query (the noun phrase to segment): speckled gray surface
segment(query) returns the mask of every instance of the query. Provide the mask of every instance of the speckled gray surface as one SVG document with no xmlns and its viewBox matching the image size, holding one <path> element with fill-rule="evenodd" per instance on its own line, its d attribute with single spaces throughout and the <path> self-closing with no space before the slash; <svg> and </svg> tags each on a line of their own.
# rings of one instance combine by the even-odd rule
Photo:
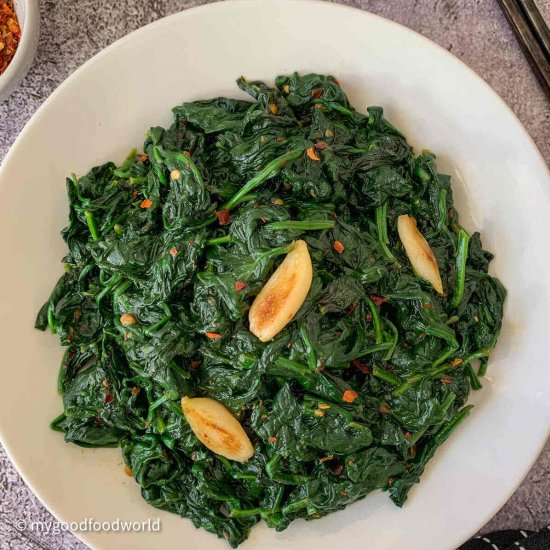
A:
<svg viewBox="0 0 550 550">
<path fill-rule="evenodd" d="M 345 0 L 341 3 L 362 8 L 399 22 L 421 33 L 454 53 L 487 81 L 511 107 L 530 133 L 546 160 L 550 165 L 550 104 L 539 88 L 495 0 Z M 0 105 L 0 162 L 21 129 L 37 108 L 64 79 L 95 53 L 131 31 L 161 17 L 192 6 L 208 3 L 204 0 L 126 0 L 122 2 L 106 0 L 41 0 L 42 32 L 37 58 L 29 74 L 15 93 Z M 72 534 L 49 534 L 33 532 L 28 528 L 19 529 L 18 521 L 47 521 L 53 519 L 22 481 L 0 446 L 0 550 L 11 549 L 31 550 L 44 549 L 86 549 Z M 550 523 L 550 441 L 526 479 L 509 501 L 482 531 L 505 528 L 538 529 Z M 537 5 L 550 22 L 550 0 L 537 0 Z"/>
</svg>

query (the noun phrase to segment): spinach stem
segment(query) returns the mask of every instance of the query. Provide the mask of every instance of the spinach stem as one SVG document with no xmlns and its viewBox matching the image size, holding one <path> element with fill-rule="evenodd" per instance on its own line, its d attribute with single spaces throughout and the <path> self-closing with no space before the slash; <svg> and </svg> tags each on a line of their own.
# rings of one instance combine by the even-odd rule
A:
<svg viewBox="0 0 550 550">
<path fill-rule="evenodd" d="M 64 412 L 59 415 L 53 420 L 52 420 L 50 424 L 50 428 L 56 431 L 63 433 L 65 433 L 65 430 L 59 427 L 59 424 L 65 420 L 66 419 L 66 415 Z"/>
<path fill-rule="evenodd" d="M 99 239 L 99 236 L 96 223 L 92 212 L 85 210 L 85 216 L 87 224 L 93 240 L 96 241 Z"/>
<path fill-rule="evenodd" d="M 444 401 L 442 405 L 442 409 L 445 414 L 449 409 L 456 398 L 456 394 L 453 392 L 451 392 Z"/>
<path fill-rule="evenodd" d="M 239 509 L 233 508 L 230 512 L 230 516 L 234 518 L 240 518 L 249 517 L 253 516 L 260 515 L 260 508 L 244 509 Z"/>
<path fill-rule="evenodd" d="M 99 305 L 103 298 L 119 283 L 122 278 L 122 274 L 115 274 L 107 281 L 106 285 L 99 293 L 95 299 L 97 305 Z"/>
<path fill-rule="evenodd" d="M 292 513 L 297 512 L 307 507 L 309 502 L 309 498 L 305 498 L 286 505 L 282 509 L 283 515 L 287 515 Z"/>
<path fill-rule="evenodd" d="M 48 323 L 51 333 L 54 334 L 56 333 L 55 318 L 55 314 L 53 306 L 50 303 L 50 307 L 48 308 L 47 315 Z"/>
<path fill-rule="evenodd" d="M 458 412 L 433 438 L 430 446 L 438 446 L 444 442 L 449 436 L 458 426 L 470 413 L 474 406 L 472 405 L 468 405 Z"/>
<path fill-rule="evenodd" d="M 392 342 L 388 341 L 386 342 L 382 342 L 364 350 L 360 356 L 357 357 L 359 358 L 364 357 L 364 356 L 388 350 L 392 348 Z"/>
<path fill-rule="evenodd" d="M 247 194 L 268 179 L 278 174 L 287 161 L 288 162 L 296 159 L 304 152 L 303 148 L 291 150 L 270 162 L 259 172 L 247 182 L 241 188 L 223 207 L 223 209 L 230 210 Z"/>
<path fill-rule="evenodd" d="M 125 171 L 129 168 L 134 161 L 137 153 L 137 149 L 133 148 L 129 153 L 124 160 L 122 164 L 119 168 L 120 170 Z"/>
<path fill-rule="evenodd" d="M 78 280 L 79 283 L 81 283 L 93 269 L 96 266 L 93 264 L 87 264 L 82 270 L 79 275 Z"/>
<path fill-rule="evenodd" d="M 334 227 L 335 223 L 334 221 L 318 221 L 314 220 L 308 221 L 297 221 L 290 220 L 286 221 L 273 222 L 268 224 L 267 223 L 266 227 L 274 230 L 300 230 L 304 231 L 311 230 L 317 230 L 330 229 Z"/>
<path fill-rule="evenodd" d="M 392 339 L 391 344 L 392 344 L 384 358 L 385 361 L 389 361 L 394 353 L 398 340 L 399 335 L 397 329 L 393 323 L 388 319 L 384 317 L 384 321 L 389 327 L 392 333 Z"/>
<path fill-rule="evenodd" d="M 155 174 L 159 180 L 163 185 L 167 185 L 168 183 L 166 176 L 162 167 L 164 161 L 159 149 L 158 146 L 154 146 L 152 149 L 153 154 L 149 156 L 149 160 L 151 163 L 153 170 Z"/>
<path fill-rule="evenodd" d="M 144 334 L 150 337 L 153 336 L 156 331 L 161 328 L 172 318 L 172 314 L 167 304 L 163 302 L 162 307 L 166 314 L 162 319 L 150 326 L 144 330 Z"/>
<path fill-rule="evenodd" d="M 159 146 L 154 146 L 153 149 L 153 155 L 154 161 L 158 164 L 163 164 L 164 162 L 164 160 L 160 151 L 158 147 Z"/>
<path fill-rule="evenodd" d="M 221 237 L 210 239 L 206 241 L 206 246 L 211 246 L 215 245 L 228 243 L 232 241 L 232 239 L 231 235 L 226 235 Z"/>
<path fill-rule="evenodd" d="M 201 173 L 198 167 L 194 161 L 189 157 L 183 154 L 178 154 L 174 156 L 179 160 L 179 161 L 183 163 L 186 168 L 190 169 L 190 170 L 199 186 L 204 189 L 205 187 L 204 181 Z"/>
<path fill-rule="evenodd" d="M 277 469 L 282 458 L 282 455 L 278 454 L 275 454 L 267 463 L 265 467 L 266 472 L 268 476 L 268 477 L 273 478 L 273 476 L 276 470 Z"/>
<path fill-rule="evenodd" d="M 264 508 L 260 509 L 260 513 L 261 517 L 265 519 L 269 517 L 280 510 L 280 505 L 283 498 L 285 489 L 283 485 L 278 489 L 277 495 L 271 508 Z"/>
<path fill-rule="evenodd" d="M 457 254 L 455 265 L 456 272 L 454 293 L 451 305 L 452 308 L 457 308 L 461 303 L 463 297 L 464 291 L 465 277 L 467 257 L 468 255 L 469 235 L 461 228 L 458 234 Z"/>
<path fill-rule="evenodd" d="M 317 362 L 316 355 L 306 331 L 305 325 L 301 322 L 299 331 L 305 347 L 307 353 L 308 365 L 310 370 L 314 371 L 317 366 Z"/>
<path fill-rule="evenodd" d="M 453 365 L 453 363 L 448 363 L 441 366 L 433 366 L 425 372 L 416 374 L 411 376 L 394 390 L 392 391 L 391 396 L 399 396 L 406 392 L 408 389 L 418 382 L 431 378 L 434 378 L 448 370 L 449 370 L 459 365 Z"/>
<path fill-rule="evenodd" d="M 129 210 L 120 215 L 109 223 L 101 227 L 100 230 L 103 233 L 107 233 L 111 231 L 114 227 L 122 221 L 123 221 L 132 214 L 132 210 Z"/>
<path fill-rule="evenodd" d="M 488 365 L 488 361 L 486 357 L 485 357 L 481 359 L 479 368 L 477 373 L 478 377 L 482 377 L 486 374 Z"/>
<path fill-rule="evenodd" d="M 440 233 L 443 229 L 447 220 L 447 191 L 444 187 L 440 192 L 438 202 L 438 211 L 439 217 L 436 229 L 436 233 Z"/>
<path fill-rule="evenodd" d="M 251 201 L 256 199 L 258 195 L 253 193 L 249 193 L 241 197 L 238 201 L 238 202 L 233 205 L 233 207 L 234 207 L 245 202 Z"/>
<path fill-rule="evenodd" d="M 483 387 L 480 381 L 471 364 L 466 365 L 466 370 L 469 377 L 471 386 L 473 390 L 479 390 Z"/>
<path fill-rule="evenodd" d="M 370 310 L 372 315 L 375 332 L 376 343 L 379 344 L 383 342 L 383 334 L 380 319 L 377 308 L 370 298 L 365 294 L 364 299 L 368 306 Z"/>
<path fill-rule="evenodd" d="M 395 386 L 399 386 L 402 381 L 397 377 L 386 370 L 378 366 L 374 366 L 372 370 L 372 375 L 386 382 Z"/>
<path fill-rule="evenodd" d="M 135 185 L 137 185 L 142 184 L 147 182 L 147 177 L 129 177 L 129 180 L 130 184 Z"/>
<path fill-rule="evenodd" d="M 281 356 L 275 360 L 275 364 L 280 367 L 286 368 L 295 372 L 298 374 L 305 374 L 310 371 L 310 367 L 306 367 L 306 366 L 302 364 Z M 311 370 L 315 371 L 316 366 Z"/>
<path fill-rule="evenodd" d="M 351 118 L 355 118 L 355 113 L 340 104 L 336 102 L 324 100 L 318 100 L 318 103 L 329 108 L 330 109 L 335 110 Z"/>
<path fill-rule="evenodd" d="M 452 345 L 447 348 L 432 364 L 433 368 L 441 364 L 451 355 L 458 349 L 458 343 L 455 344 L 457 345 Z"/>
<path fill-rule="evenodd" d="M 388 200 L 380 206 L 375 209 L 375 217 L 378 235 L 378 239 L 383 252 L 386 257 L 390 260 L 395 260 L 394 256 L 388 247 L 389 241 L 387 230 L 387 216 Z"/>
<path fill-rule="evenodd" d="M 131 280 L 125 280 L 118 286 L 114 292 L 114 295 L 118 297 L 119 296 L 121 295 L 133 284 Z"/>
</svg>

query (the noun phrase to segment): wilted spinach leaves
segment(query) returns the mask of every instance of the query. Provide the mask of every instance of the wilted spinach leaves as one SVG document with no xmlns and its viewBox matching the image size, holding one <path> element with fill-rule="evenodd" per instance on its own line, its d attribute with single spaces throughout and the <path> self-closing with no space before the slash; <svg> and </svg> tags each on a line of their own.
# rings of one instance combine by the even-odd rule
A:
<svg viewBox="0 0 550 550">
<path fill-rule="evenodd" d="M 69 441 L 87 447 L 120 446 L 126 463 L 148 503 L 183 516 L 237 546 L 260 519 L 280 531 L 297 518 L 314 519 L 342 508 L 376 489 L 385 489 L 400 507 L 435 452 L 471 410 L 465 404 L 471 387 L 478 388 L 501 328 L 505 290 L 487 271 L 492 255 L 482 249 L 479 234 L 469 235 L 460 227 L 448 177 L 437 172 L 434 156 L 426 151 L 416 157 L 403 136 L 383 116 L 381 107 L 370 107 L 366 115 L 354 111 L 338 82 L 330 75 L 277 76 L 274 87 L 240 78 L 237 84 L 254 98 L 252 102 L 223 98 L 182 104 L 174 109 L 174 122 L 169 128 L 151 127 L 141 155 L 133 151 L 120 167 L 110 162 L 81 177 L 68 177 L 69 223 L 62 233 L 67 244 L 66 269 L 37 318 L 36 327 L 57 333 L 66 349 L 58 379 L 65 411 L 51 424 Z M 314 267 L 314 281 L 308 297 L 295 318 L 271 343 L 263 344 L 247 330 L 247 312 L 255 296 L 297 238 L 307 241 Z M 239 419 L 255 446 L 255 456 L 246 464 L 232 463 L 204 448 L 190 430 L 179 405 L 183 396 L 209 396 L 224 403 Z M 401 213 L 414 216 L 436 255 L 446 294 L 441 296 L 415 275 L 397 235 L 396 220 Z"/>
</svg>

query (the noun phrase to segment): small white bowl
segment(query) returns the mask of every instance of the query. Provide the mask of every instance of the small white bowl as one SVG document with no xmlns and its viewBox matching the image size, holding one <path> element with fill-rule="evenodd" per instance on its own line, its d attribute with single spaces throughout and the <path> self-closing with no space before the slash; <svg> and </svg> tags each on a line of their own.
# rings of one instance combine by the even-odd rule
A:
<svg viewBox="0 0 550 550">
<path fill-rule="evenodd" d="M 40 29 L 40 10 L 38 0 L 14 0 L 14 5 L 21 30 L 21 38 L 16 52 L 7 68 L 0 77 L 0 102 L 7 98 L 15 89 L 27 73 L 34 59 L 38 44 Z"/>
</svg>

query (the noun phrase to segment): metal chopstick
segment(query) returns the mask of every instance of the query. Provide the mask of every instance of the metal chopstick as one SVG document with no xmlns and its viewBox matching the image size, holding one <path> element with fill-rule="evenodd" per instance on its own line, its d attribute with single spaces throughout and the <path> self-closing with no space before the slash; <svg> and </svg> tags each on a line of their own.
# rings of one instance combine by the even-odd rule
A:
<svg viewBox="0 0 550 550">
<path fill-rule="evenodd" d="M 517 37 L 518 41 L 544 92 L 550 99 L 550 43 L 549 38 L 550 32 L 537 8 L 531 0 L 499 0 L 502 8 Z"/>
</svg>

